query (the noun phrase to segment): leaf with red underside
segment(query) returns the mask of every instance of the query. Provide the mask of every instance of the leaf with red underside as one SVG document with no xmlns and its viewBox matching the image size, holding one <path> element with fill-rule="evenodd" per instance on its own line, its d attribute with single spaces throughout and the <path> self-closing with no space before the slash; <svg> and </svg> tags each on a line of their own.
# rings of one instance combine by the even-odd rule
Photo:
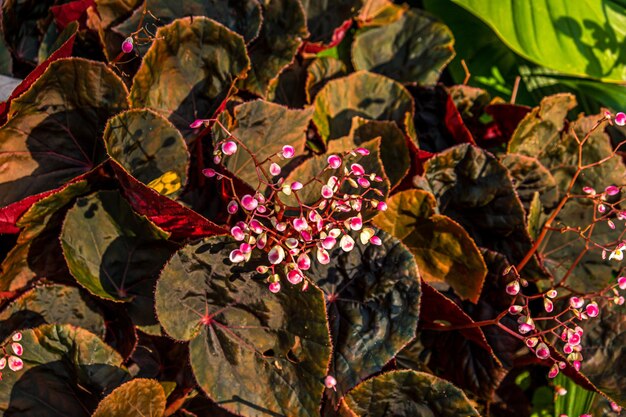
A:
<svg viewBox="0 0 626 417">
<path fill-rule="evenodd" d="M 61 30 L 65 29 L 66 26 L 73 21 L 78 21 L 81 28 L 84 28 L 86 23 L 86 12 L 89 7 L 95 6 L 95 0 L 77 0 L 60 5 L 52 6 L 50 10 L 54 16 L 57 27 Z"/>
<path fill-rule="evenodd" d="M 492 146 L 507 143 L 511 138 L 516 128 L 524 117 L 532 110 L 526 106 L 500 103 L 502 104 L 493 104 L 486 107 L 485 112 L 493 118 L 492 122 L 486 125 L 485 129 L 480 133 L 474 133 L 480 146 Z"/>
<path fill-rule="evenodd" d="M 327 49 L 333 48 L 339 44 L 345 37 L 348 31 L 352 26 L 353 22 L 352 19 L 347 19 L 338 27 L 333 31 L 330 41 L 326 44 L 319 42 L 306 42 L 303 48 L 303 52 L 308 53 L 314 53 L 316 54 Z"/>
<path fill-rule="evenodd" d="M 42 75 L 50 65 L 50 64 L 59 59 L 71 56 L 76 33 L 74 33 L 55 51 L 51 54 L 49 58 L 33 70 L 14 90 L 10 97 L 4 102 L 0 103 L 0 124 L 5 123 L 11 102 L 29 89 L 38 78 L 42 76 Z"/>
<path fill-rule="evenodd" d="M 467 143 L 476 144 L 471 133 L 465 124 L 455 104 L 450 95 L 448 95 L 446 101 L 444 122 L 446 127 L 458 143 Z"/>
<path fill-rule="evenodd" d="M 224 233 L 224 229 L 192 210 L 169 198 L 158 193 L 137 180 L 128 173 L 116 161 L 109 161 L 118 179 L 124 190 L 125 196 L 135 211 L 145 216 L 162 229 L 171 233 L 171 240 L 179 240 L 203 237 Z"/>
</svg>

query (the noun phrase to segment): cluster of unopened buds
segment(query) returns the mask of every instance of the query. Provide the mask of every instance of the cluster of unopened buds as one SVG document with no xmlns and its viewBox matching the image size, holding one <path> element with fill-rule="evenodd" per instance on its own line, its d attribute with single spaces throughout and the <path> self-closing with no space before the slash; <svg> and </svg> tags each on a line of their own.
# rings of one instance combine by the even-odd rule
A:
<svg viewBox="0 0 626 417">
<path fill-rule="evenodd" d="M 257 272 L 268 275 L 268 288 L 274 293 L 281 291 L 281 276 L 294 285 L 302 284 L 303 292 L 309 286 L 305 275 L 314 257 L 322 265 L 331 263 L 330 251 L 339 246 L 344 252 L 350 252 L 356 245 L 354 236 L 363 244 L 381 245 L 382 241 L 373 228 L 365 226 L 362 213 L 365 209 L 383 211 L 388 209 L 381 191 L 371 186 L 384 180 L 376 173 L 368 173 L 356 159 L 368 156 L 371 151 L 362 147 L 349 151 L 328 156 L 324 168 L 314 177 L 304 183 L 298 181 L 288 182 L 280 176 L 282 169 L 278 162 L 295 157 L 295 149 L 287 144 L 278 152 L 260 161 L 236 138 L 231 135 L 218 142 L 214 152 L 214 161 L 217 165 L 243 149 L 253 160 L 260 184 L 254 194 L 235 195 L 226 207 L 229 215 L 243 214 L 246 219 L 236 223 L 230 230 L 231 237 L 242 243 L 229 254 L 230 261 L 236 264 L 249 261 L 254 249 L 266 252 L 267 264 L 258 266 Z M 316 182 L 319 194 L 315 202 L 305 204 L 300 195 Z M 208 177 L 231 180 L 228 176 L 208 167 L 202 172 Z M 298 202 L 297 207 L 289 207 L 283 202 L 286 197 Z M 190 127 L 199 127 L 203 121 L 196 121 Z M 258 189 L 263 185 L 267 187 L 264 193 Z M 342 191 L 350 188 L 350 194 Z"/>
<path fill-rule="evenodd" d="M 22 334 L 19 332 L 15 332 L 12 336 L 4 345 L 0 346 L 1 353 L 0 362 L 0 381 L 2 378 L 2 371 L 8 366 L 9 369 L 14 372 L 20 371 L 23 367 L 24 363 L 20 357 L 23 353 L 23 346 L 19 343 L 22 339 Z"/>
<path fill-rule="evenodd" d="M 521 293 L 521 288 L 528 285 L 525 280 L 518 277 L 505 286 L 506 293 L 516 297 L 516 301 L 521 301 L 521 303 L 514 303 L 508 308 L 508 313 L 517 317 L 518 326 L 517 331 L 527 346 L 540 360 L 552 360 L 553 364 L 548 373 L 549 378 L 555 378 L 566 366 L 566 362 L 554 358 L 547 341 L 547 337 L 553 337 L 555 341 L 560 341 L 560 348 L 566 359 L 576 370 L 580 370 L 583 359 L 581 343 L 583 339 L 583 329 L 577 324 L 585 320 L 592 319 L 600 316 L 600 309 L 598 304 L 594 299 L 600 297 L 607 301 L 620 305 L 624 303 L 624 297 L 620 295 L 617 289 L 626 289 L 626 277 L 618 277 L 617 282 L 595 295 L 570 296 L 563 310 L 553 315 L 532 318 L 529 306 L 531 300 L 542 299 L 545 312 L 549 314 L 553 313 L 558 296 L 558 290 L 551 289 L 541 294 L 528 296 Z M 550 324 L 538 329 L 536 325 L 536 321 L 543 321 Z"/>
</svg>

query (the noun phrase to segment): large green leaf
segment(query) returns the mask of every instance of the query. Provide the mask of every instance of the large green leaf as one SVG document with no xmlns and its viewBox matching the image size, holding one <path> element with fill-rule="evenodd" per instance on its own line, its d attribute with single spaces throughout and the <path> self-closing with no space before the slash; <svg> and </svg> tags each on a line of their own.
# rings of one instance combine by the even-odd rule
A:
<svg viewBox="0 0 626 417">
<path fill-rule="evenodd" d="M 240 104 L 234 110 L 233 118 L 222 117 L 223 121 L 229 120 L 226 126 L 230 132 L 252 152 L 257 161 L 264 161 L 269 157 L 280 152 L 285 145 L 293 146 L 298 156 L 304 152 L 307 137 L 306 132 L 312 116 L 312 107 L 304 110 L 289 109 L 280 105 L 259 100 Z M 259 186 L 259 174 L 266 183 L 272 179 L 269 169 L 270 163 L 269 161 L 261 165 L 263 171 L 257 172 L 251 155 L 245 150 L 240 147 L 236 154 L 224 157 L 224 163 L 228 170 L 255 189 Z M 219 139 L 225 138 L 227 135 L 217 123 L 213 128 L 214 136 Z M 280 165 L 285 166 L 288 162 L 276 157 L 272 159 Z"/>
<path fill-rule="evenodd" d="M 526 227 L 524 210 L 516 193 L 507 169 L 492 155 L 472 145 L 459 145 L 443 152 L 428 160 L 425 165 L 425 176 L 431 187 L 443 214 L 447 215 L 461 224 L 479 246 L 495 250 L 504 254 L 514 263 L 520 262 L 532 246 Z M 525 271 L 532 276 L 543 276 L 537 261 L 533 258 L 531 271 Z"/>
<path fill-rule="evenodd" d="M 166 405 L 166 396 L 163 387 L 158 381 L 149 379 L 143 379 L 139 378 L 127 382 L 117 388 L 101 401 L 92 417 L 163 417 Z"/>
<path fill-rule="evenodd" d="M 343 78 L 336 79 L 329 82 L 320 90 L 315 99 L 315 111 L 313 119 L 323 140 L 327 142 L 332 139 L 336 139 L 349 134 L 354 116 L 360 116 L 366 119 L 377 120 L 390 120 L 395 122 L 402 128 L 404 132 L 410 134 L 413 130 L 412 123 L 414 111 L 414 105 L 411 95 L 402 85 L 381 75 L 360 71 Z"/>
<path fill-rule="evenodd" d="M 301 0 L 306 13 L 307 25 L 310 35 L 309 42 L 315 42 L 330 43 L 333 39 L 334 31 L 342 25 L 344 21 L 351 19 L 357 14 L 363 2 L 362 0 Z"/>
<path fill-rule="evenodd" d="M 168 119 L 183 133 L 189 132 L 189 124 L 198 118 L 210 117 L 227 97 L 236 80 L 244 76 L 249 66 L 243 38 L 225 27 L 208 18 L 197 17 L 176 20 L 172 23 L 158 29 L 155 40 L 146 54 L 133 82 L 130 94 L 131 107 L 137 108 L 150 107 Z"/>
<path fill-rule="evenodd" d="M 87 295 L 77 288 L 61 285 L 53 285 L 51 286 L 40 286 L 25 293 L 6 306 L 0 314 L 0 340 L 7 339 L 15 330 L 32 328 L 44 324 L 66 323 L 83 328 L 103 338 L 105 330 L 105 323 L 100 310 Z"/>
<path fill-rule="evenodd" d="M 0 172 L 0 206 L 5 206 L 28 196 L 57 188 L 71 179 L 92 169 L 106 157 L 101 140 L 102 133 L 107 119 L 127 107 L 126 97 L 127 91 L 121 80 L 102 63 L 75 58 L 54 61 L 42 76 L 22 95 L 11 103 L 8 122 L 0 128 L 0 164 L 3 168 Z"/>
<path fill-rule="evenodd" d="M 145 218 L 134 213 L 129 205 L 117 191 L 101 191 L 77 200 L 76 204 L 68 211 L 60 238 L 65 258 L 72 276 L 91 293 L 99 297 L 117 302 L 129 302 L 129 311 L 136 325 L 154 325 L 156 321 L 153 310 L 153 290 L 156 277 L 175 247 L 166 240 L 166 234 Z"/>
<path fill-rule="evenodd" d="M 137 8 L 130 18 L 115 27 L 114 30 L 125 36 L 129 36 L 140 28 L 140 24 L 150 29 L 170 23 L 176 19 L 192 16 L 197 17 L 203 16 L 215 20 L 229 29 L 241 35 L 247 43 L 258 35 L 262 20 L 261 9 L 258 0 L 239 0 L 235 1 L 215 0 L 145 0 L 142 6 Z M 98 10 L 100 11 L 102 0 L 98 0 Z M 150 14 L 144 15 L 144 9 L 148 10 Z M 107 12 L 112 8 L 109 5 Z"/>
<path fill-rule="evenodd" d="M 270 294 L 264 279 L 254 270 L 258 263 L 254 258 L 242 266 L 234 265 L 228 260 L 230 251 L 239 247 L 238 242 L 222 237 L 212 237 L 202 242 L 185 247 L 175 254 L 163 271 L 156 287 L 156 310 L 161 324 L 170 336 L 179 340 L 190 340 L 190 360 L 197 382 L 212 400 L 233 413 L 250 417 L 265 414 L 317 417 L 330 353 L 330 343 L 323 299 L 318 289 L 312 288 L 305 292 L 286 283 L 279 294 Z"/>
<path fill-rule="evenodd" d="M 395 22 L 374 28 L 366 28 L 357 34 L 352 45 L 352 59 L 356 70 L 367 70 L 385 75 L 403 83 L 417 83 L 425 85 L 433 85 L 437 82 L 442 71 L 454 56 L 454 39 L 449 28 L 429 14 L 417 9 L 412 9 L 403 13 L 402 17 Z"/>
<path fill-rule="evenodd" d="M 22 229 L 15 245 L 7 255 L 0 266 L 0 291 L 13 291 L 20 290 L 25 288 L 40 278 L 54 279 L 67 277 L 68 273 L 58 240 L 62 224 L 66 211 L 77 196 L 89 192 L 90 187 L 87 181 L 81 180 L 35 203 L 19 220 L 18 225 Z"/>
<path fill-rule="evenodd" d="M 488 2 L 477 0 L 452 0 L 480 18 L 492 28 L 504 43 L 521 56 L 536 63 L 570 75 L 583 76 L 613 82 L 626 82 L 626 63 L 622 46 L 626 38 L 626 6 L 622 1 L 608 0 L 581 0 L 573 2 L 543 0 Z"/>
<path fill-rule="evenodd" d="M 382 239 L 382 246 L 364 245 L 359 242 L 358 236 L 352 236 L 357 243 L 351 252 L 345 252 L 340 248 L 333 250 L 329 264 L 323 265 L 314 261 L 308 275 L 322 290 L 326 296 L 330 330 L 335 347 L 330 372 L 337 380 L 337 390 L 340 396 L 369 376 L 381 370 L 415 335 L 420 305 L 420 278 L 415 259 L 401 242 L 387 233 L 380 231 L 376 234 Z"/>
<path fill-rule="evenodd" d="M 19 372 L 4 371 L 0 391 L 0 415 L 27 417 L 89 417 L 104 394 L 128 379 L 128 374 L 122 367 L 122 358 L 111 348 L 94 335 L 86 330 L 69 325 L 50 324 L 24 331 L 21 343 L 24 347 L 23 359 L 24 368 Z"/>
<path fill-rule="evenodd" d="M 104 139 L 108 154 L 130 173 L 134 177 L 145 184 L 157 183 L 151 186 L 161 193 L 174 197 L 179 194 L 186 183 L 189 164 L 189 155 L 186 144 L 179 131 L 166 119 L 154 112 L 146 109 L 138 109 L 121 113 L 108 121 L 104 134 Z M 160 179 L 169 180 L 165 182 Z"/>
<path fill-rule="evenodd" d="M 448 217 L 436 213 L 436 200 L 432 194 L 421 190 L 407 190 L 394 195 L 388 201 L 388 210 L 379 214 L 373 219 L 373 223 L 402 241 L 415 257 L 422 278 L 427 282 L 446 282 L 463 298 L 477 302 L 487 273 L 487 268 L 478 248 L 466 231 L 457 223 Z"/>
<path fill-rule="evenodd" d="M 346 402 L 350 409 L 359 417 L 393 417 L 426 416 L 449 417 L 470 417 L 479 415 L 462 391 L 450 383 L 427 373 L 411 371 L 398 371 L 384 374 L 366 381 L 348 394 Z"/>
<path fill-rule="evenodd" d="M 308 36 L 304 12 L 300 0 L 263 0 L 263 23 L 260 34 L 248 47 L 251 64 L 251 68 L 246 79 L 239 83 L 240 87 L 257 95 L 263 97 L 267 94 L 270 84 L 293 59 L 304 38 Z"/>
</svg>

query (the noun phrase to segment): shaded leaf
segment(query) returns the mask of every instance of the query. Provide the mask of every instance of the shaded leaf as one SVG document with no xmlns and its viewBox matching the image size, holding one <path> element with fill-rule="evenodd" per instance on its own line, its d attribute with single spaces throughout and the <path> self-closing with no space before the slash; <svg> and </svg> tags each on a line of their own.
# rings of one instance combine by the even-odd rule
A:
<svg viewBox="0 0 626 417">
<path fill-rule="evenodd" d="M 362 0 L 301 0 L 306 14 L 307 22 L 307 27 L 310 33 L 309 42 L 316 42 L 329 44 L 333 41 L 336 29 L 341 27 L 344 22 L 350 20 L 355 16 L 362 4 Z"/>
<path fill-rule="evenodd" d="M 197 118 L 210 117 L 227 97 L 236 80 L 243 77 L 249 66 L 243 38 L 209 18 L 197 17 L 180 19 L 158 29 L 155 40 L 146 54 L 133 82 L 130 94 L 130 101 L 133 108 L 150 107 L 170 120 L 185 136 L 190 132 L 189 125 Z"/>
<path fill-rule="evenodd" d="M 308 35 L 304 12 L 299 0 L 263 0 L 263 24 L 259 36 L 247 47 L 251 63 L 251 67 L 246 78 L 238 84 L 241 88 L 262 97 L 266 95 L 270 84 L 293 59 L 304 38 Z"/>
<path fill-rule="evenodd" d="M 415 257 L 422 278 L 427 282 L 446 282 L 463 298 L 477 302 L 487 273 L 486 265 L 476 245 L 466 231 L 457 223 L 448 217 L 436 213 L 436 200 L 432 194 L 421 190 L 407 190 L 394 195 L 388 201 L 388 210 L 380 213 L 373 219 L 373 223 L 392 234 L 403 242 Z"/>
<path fill-rule="evenodd" d="M 72 276 L 91 293 L 102 298 L 118 302 L 129 302 L 129 312 L 135 324 L 144 326 L 157 324 L 153 311 L 153 288 L 156 277 L 175 247 L 164 239 L 168 236 L 146 219 L 135 214 L 129 205 L 117 191 L 101 191 L 77 200 L 76 204 L 68 211 L 60 238 L 63 252 Z"/>
<path fill-rule="evenodd" d="M 555 179 L 549 170 L 536 158 L 513 153 L 507 153 L 500 161 L 508 170 L 512 178 L 513 184 L 519 198 L 527 212 L 529 212 L 534 195 L 538 192 L 542 207 L 549 209 L 554 208 L 558 202 L 559 198 L 559 193 Z"/>
<path fill-rule="evenodd" d="M 254 417 L 260 412 L 294 416 L 309 416 L 318 415 L 330 350 L 325 310 L 321 293 L 314 287 L 303 293 L 299 289 L 286 283 L 279 294 L 271 294 L 264 281 L 254 269 L 258 262 L 254 258 L 243 266 L 233 265 L 228 259 L 230 251 L 239 247 L 239 243 L 223 237 L 214 237 L 194 245 L 188 245 L 175 254 L 163 271 L 156 287 L 156 309 L 160 322 L 171 337 L 180 340 L 190 340 L 190 362 L 199 384 L 212 400 L 233 413 Z"/>
<path fill-rule="evenodd" d="M 111 348 L 94 335 L 86 330 L 69 325 L 50 324 L 24 331 L 22 340 L 24 368 L 18 372 L 4 372 L 2 384 L 0 384 L 0 411 L 4 416 L 45 417 L 90 417 L 104 393 L 121 384 L 129 376 L 122 366 L 122 358 Z"/>
<path fill-rule="evenodd" d="M 0 128 L 0 162 L 5 168 L 0 174 L 0 206 L 5 206 L 29 196 L 56 188 L 93 168 L 107 156 L 100 140 L 106 120 L 126 107 L 126 89 L 120 79 L 102 63 L 73 58 L 53 62 L 42 76 L 32 86 L 28 91 L 12 102 L 7 123 Z"/>
<path fill-rule="evenodd" d="M 348 72 L 345 64 L 339 59 L 331 57 L 318 57 L 311 62 L 307 69 L 307 74 L 305 88 L 308 103 L 313 102 L 318 92 L 328 81 L 345 76 Z"/>
<path fill-rule="evenodd" d="M 429 14 L 417 9 L 410 9 L 403 13 L 399 19 L 391 23 L 374 28 L 368 28 L 356 34 L 352 47 L 352 59 L 356 70 L 367 70 L 387 76 L 403 83 L 415 83 L 425 85 L 433 85 L 437 82 L 442 71 L 454 56 L 453 42 L 454 38 L 449 28 Z"/>
<path fill-rule="evenodd" d="M 16 56 L 22 61 L 30 63 L 32 65 L 37 63 L 38 50 L 41 37 L 50 23 L 45 21 L 49 15 L 49 8 L 56 2 L 52 0 L 6 0 L 2 2 L 2 12 L 1 14 L 4 37 Z"/>
<path fill-rule="evenodd" d="M 163 417 L 165 411 L 166 401 L 166 396 L 162 386 L 158 381 L 149 379 L 134 379 L 125 383 L 117 388 L 103 399 L 98 406 L 92 417 L 134 417 L 138 416 L 147 417 Z"/>
<path fill-rule="evenodd" d="M 186 183 L 189 164 L 189 155 L 186 144 L 179 131 L 168 121 L 156 113 L 146 109 L 132 110 L 119 114 L 108 121 L 104 134 L 104 139 L 108 154 L 128 172 L 138 180 L 147 185 L 166 176 L 172 177 L 173 181 L 164 185 L 162 190 L 156 189 L 156 191 L 166 195 L 178 195 Z"/>
<path fill-rule="evenodd" d="M 329 373 L 337 379 L 337 392 L 340 397 L 367 377 L 381 370 L 415 335 L 419 312 L 421 289 L 418 269 L 413 257 L 399 240 L 380 230 L 377 234 L 382 240 L 382 246 L 362 245 L 357 236 L 352 236 L 357 243 L 351 252 L 344 252 L 340 247 L 330 253 L 331 262 L 325 266 L 314 261 L 308 275 L 326 295 L 329 324 L 334 347 L 333 360 Z"/>
<path fill-rule="evenodd" d="M 478 412 L 474 409 L 463 392 L 450 383 L 427 373 L 410 371 L 398 371 L 384 374 L 368 380 L 349 393 L 346 400 L 348 407 L 358 416 L 378 417 L 395 416 L 423 416 L 460 417 L 479 416 Z"/>
<path fill-rule="evenodd" d="M 4 34 L 0 24 L 0 75 L 11 76 L 13 75 L 13 60 L 8 46 L 4 38 Z M 1 96 L 0 99 L 4 99 Z"/>
<path fill-rule="evenodd" d="M 104 27 L 108 27 L 130 13 L 133 10 L 140 4 L 141 0 L 95 0 L 96 8 L 102 24 Z"/>
<path fill-rule="evenodd" d="M 315 98 L 315 111 L 313 119 L 323 140 L 327 142 L 332 139 L 336 139 L 349 134 L 354 115 L 367 119 L 376 120 L 390 120 L 395 122 L 409 135 L 413 132 L 412 119 L 413 121 L 414 107 L 413 100 L 408 92 L 401 84 L 380 75 L 361 71 L 342 78 L 336 79 L 328 82 L 320 91 Z"/>
<path fill-rule="evenodd" d="M 299 59 L 295 59 L 285 69 L 280 72 L 279 76 L 271 81 L 266 98 L 269 101 L 280 104 L 292 109 L 301 108 L 305 108 L 307 104 L 311 103 L 306 99 L 305 84 L 307 73 L 307 68 L 306 61 L 301 62 Z"/>
<path fill-rule="evenodd" d="M 254 154 L 257 161 L 262 161 L 282 151 L 283 146 L 289 145 L 294 147 L 296 155 L 303 155 L 307 137 L 306 133 L 311 117 L 313 109 L 309 108 L 304 110 L 292 110 L 277 104 L 256 100 L 235 107 L 233 117 L 226 126 L 229 132 L 249 149 Z M 256 169 L 251 155 L 244 149 L 240 148 L 233 156 L 224 156 L 224 164 L 229 171 L 255 189 L 259 188 L 259 174 Z M 261 178 L 268 183 L 273 177 L 269 172 L 270 160 L 262 165 Z M 225 139 L 228 135 L 217 123 L 212 129 L 217 140 Z M 274 161 L 283 167 L 289 162 L 275 156 Z"/>
<path fill-rule="evenodd" d="M 16 330 L 33 328 L 43 324 L 67 323 L 82 328 L 102 337 L 105 331 L 105 324 L 99 308 L 82 291 L 77 288 L 62 285 L 39 286 L 23 294 L 5 307 L 0 314 L 0 339 L 5 340 Z"/>
<path fill-rule="evenodd" d="M 392 23 L 400 19 L 408 7 L 407 5 L 397 5 L 389 0 L 365 0 L 358 16 L 359 25 L 362 27 L 367 26 L 381 26 Z"/>
</svg>

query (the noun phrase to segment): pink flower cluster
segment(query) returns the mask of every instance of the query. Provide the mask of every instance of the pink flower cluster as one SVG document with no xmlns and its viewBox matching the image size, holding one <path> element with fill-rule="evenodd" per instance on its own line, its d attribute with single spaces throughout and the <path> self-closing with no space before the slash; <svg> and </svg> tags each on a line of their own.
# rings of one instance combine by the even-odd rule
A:
<svg viewBox="0 0 626 417">
<path fill-rule="evenodd" d="M 226 207 L 229 215 L 243 214 L 246 219 L 236 223 L 230 230 L 230 235 L 241 244 L 229 254 L 230 262 L 241 263 L 249 261 L 255 249 L 266 252 L 267 263 L 256 268 L 260 274 L 269 273 L 268 284 L 270 292 L 276 293 L 280 291 L 283 278 L 293 285 L 302 284 L 302 291 L 309 287 L 305 272 L 310 268 L 313 257 L 321 264 L 328 264 L 331 260 L 329 252 L 337 247 L 348 253 L 356 246 L 355 237 L 363 244 L 381 245 L 382 241 L 373 228 L 364 226 L 362 211 L 368 209 L 382 211 L 387 209 L 383 194 L 371 184 L 384 181 L 377 173 L 368 173 L 357 159 L 370 155 L 368 149 L 360 147 L 350 151 L 328 156 L 325 167 L 313 178 L 304 183 L 298 181 L 288 182 L 280 176 L 282 169 L 279 162 L 294 157 L 295 149 L 289 145 L 283 146 L 281 150 L 261 161 L 238 139 L 231 135 L 217 144 L 214 153 L 214 163 L 220 163 L 225 158 L 234 155 L 242 149 L 249 154 L 255 165 L 260 184 L 254 194 L 235 195 Z M 206 176 L 229 180 L 227 176 L 209 168 L 203 171 Z M 310 199 L 310 192 L 319 192 L 316 202 L 306 204 L 301 194 L 306 192 Z M 289 207 L 283 202 L 290 198 L 299 204 L 295 207 Z M 261 185 L 266 185 L 266 191 L 260 192 Z"/>
<path fill-rule="evenodd" d="M 20 371 L 23 367 L 24 363 L 20 357 L 23 353 L 23 346 L 19 343 L 22 339 L 22 335 L 20 332 L 16 332 L 12 337 L 10 341 L 4 344 L 6 345 L 0 347 L 2 351 L 2 356 L 0 359 L 0 380 L 2 380 L 2 371 L 7 365 L 10 370 L 14 372 Z M 8 348 L 9 344 L 12 352 L 13 353 L 9 353 Z"/>
</svg>

